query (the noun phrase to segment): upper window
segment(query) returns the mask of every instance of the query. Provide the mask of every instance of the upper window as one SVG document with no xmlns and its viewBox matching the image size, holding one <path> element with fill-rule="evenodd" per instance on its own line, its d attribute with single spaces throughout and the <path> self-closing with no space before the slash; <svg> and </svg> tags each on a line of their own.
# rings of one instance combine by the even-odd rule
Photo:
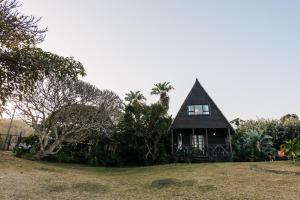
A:
<svg viewBox="0 0 300 200">
<path fill-rule="evenodd" d="M 210 112 L 209 105 L 189 105 L 188 108 L 188 115 L 210 115 Z"/>
</svg>

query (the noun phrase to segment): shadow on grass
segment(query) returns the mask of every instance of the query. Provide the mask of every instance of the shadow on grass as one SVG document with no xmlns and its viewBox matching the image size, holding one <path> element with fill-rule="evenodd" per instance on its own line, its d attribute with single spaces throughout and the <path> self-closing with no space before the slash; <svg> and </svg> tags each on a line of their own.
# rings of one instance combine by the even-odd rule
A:
<svg viewBox="0 0 300 200">
<path fill-rule="evenodd" d="M 70 185 L 66 184 L 57 184 L 47 185 L 45 188 L 46 191 L 52 193 L 57 193 L 70 192 L 74 192 L 74 191 L 78 192 L 97 193 L 104 193 L 108 191 L 109 189 L 108 187 L 98 183 L 94 183 L 84 182 L 82 183 L 75 183 Z"/>
<path fill-rule="evenodd" d="M 85 182 L 87 183 L 77 183 L 72 185 L 72 188 L 78 191 L 92 193 L 103 193 L 108 191 L 108 186 L 103 185 L 98 183 L 91 183 Z"/>
<path fill-rule="evenodd" d="M 202 185 L 198 187 L 199 191 L 203 193 L 213 191 L 217 189 L 214 185 Z"/>
<path fill-rule="evenodd" d="M 59 173 L 63 172 L 60 170 L 55 168 L 51 168 L 42 166 L 42 167 L 35 168 L 38 169 L 36 170 L 47 172 L 53 172 Z"/>
<path fill-rule="evenodd" d="M 250 166 L 250 169 L 254 171 L 261 172 L 266 172 L 275 174 L 290 175 L 300 175 L 300 170 L 299 172 L 289 171 L 278 170 L 270 169 L 262 168 L 255 166 Z"/>
<path fill-rule="evenodd" d="M 170 187 L 196 187 L 198 191 L 202 192 L 203 193 L 212 191 L 217 189 L 215 186 L 211 185 L 198 185 L 198 182 L 195 180 L 187 180 L 181 181 L 178 179 L 168 178 L 170 179 L 160 179 L 152 181 L 152 182 L 150 185 L 151 188 L 156 189 L 164 189 Z"/>
<path fill-rule="evenodd" d="M 178 172 L 183 171 L 188 172 L 192 172 L 196 169 L 198 169 L 207 165 L 208 164 L 167 164 L 163 165 L 143 166 L 128 166 L 116 167 L 94 166 L 84 165 L 80 164 L 66 163 L 43 162 L 42 162 L 39 162 L 42 164 L 46 166 L 57 167 L 61 169 L 74 170 L 80 170 L 85 171 L 102 174 L 113 176 L 114 175 L 126 175 L 137 174 L 142 173 L 143 174 L 146 172 L 154 173 L 158 171 L 159 172 L 165 170 L 169 172 Z"/>
</svg>

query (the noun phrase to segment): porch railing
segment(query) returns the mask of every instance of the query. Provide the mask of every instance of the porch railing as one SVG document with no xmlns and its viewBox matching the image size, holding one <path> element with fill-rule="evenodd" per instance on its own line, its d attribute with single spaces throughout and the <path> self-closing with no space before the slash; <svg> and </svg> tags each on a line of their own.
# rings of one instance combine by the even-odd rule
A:
<svg viewBox="0 0 300 200">
<path fill-rule="evenodd" d="M 189 152 L 195 156 L 206 156 L 210 158 L 208 159 L 215 160 L 221 161 L 222 160 L 227 160 L 232 157 L 231 156 L 230 146 L 227 144 L 209 144 L 208 147 L 204 147 L 206 148 L 199 150 L 201 149 L 194 148 L 193 146 L 189 145 L 182 145 L 182 147 L 181 148 L 177 148 L 179 147 L 175 145 L 174 148 L 175 152 L 181 151 L 188 152 Z"/>
<path fill-rule="evenodd" d="M 230 146 L 227 144 L 209 144 L 208 147 L 208 156 L 210 160 L 215 161 L 226 161 L 231 160 L 232 156 L 230 149 Z"/>
</svg>

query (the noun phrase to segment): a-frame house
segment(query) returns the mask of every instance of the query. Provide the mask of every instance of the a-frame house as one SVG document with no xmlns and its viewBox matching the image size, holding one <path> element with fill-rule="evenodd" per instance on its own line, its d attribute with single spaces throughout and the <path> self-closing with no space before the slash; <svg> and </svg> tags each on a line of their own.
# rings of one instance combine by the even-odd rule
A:
<svg viewBox="0 0 300 200">
<path fill-rule="evenodd" d="M 172 153 L 185 150 L 192 150 L 194 157 L 199 160 L 221 160 L 232 156 L 231 136 L 234 132 L 234 130 L 219 108 L 217 106 L 202 86 L 197 79 L 192 89 L 185 100 L 173 122 L 171 128 Z"/>
</svg>

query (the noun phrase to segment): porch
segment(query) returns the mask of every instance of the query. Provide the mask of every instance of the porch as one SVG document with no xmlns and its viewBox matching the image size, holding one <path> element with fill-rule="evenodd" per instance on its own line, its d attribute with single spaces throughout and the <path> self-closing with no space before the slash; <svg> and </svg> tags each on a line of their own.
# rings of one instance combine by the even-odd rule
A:
<svg viewBox="0 0 300 200">
<path fill-rule="evenodd" d="M 208 160 L 215 161 L 222 159 L 220 158 L 228 157 L 228 158 L 232 156 L 231 133 L 231 129 L 229 128 L 184 128 L 180 129 L 171 129 L 172 145 L 172 154 L 176 153 L 179 151 L 188 151 L 192 152 L 193 159 L 197 161 L 197 160 L 202 161 Z"/>
</svg>

